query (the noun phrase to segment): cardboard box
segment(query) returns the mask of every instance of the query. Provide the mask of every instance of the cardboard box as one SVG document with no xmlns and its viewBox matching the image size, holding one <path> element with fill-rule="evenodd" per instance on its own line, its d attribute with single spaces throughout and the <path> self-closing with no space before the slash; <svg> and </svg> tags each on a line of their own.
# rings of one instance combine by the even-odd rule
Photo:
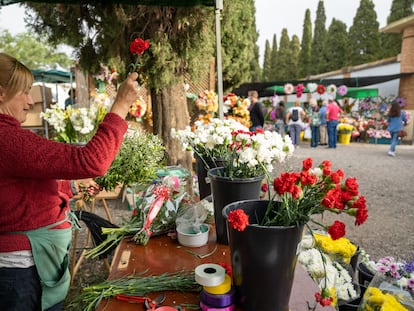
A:
<svg viewBox="0 0 414 311">
<path fill-rule="evenodd" d="M 30 94 L 32 98 L 35 103 L 42 102 L 43 102 L 43 86 L 41 85 L 35 85 L 34 87 L 33 85 L 30 91 Z M 45 94 L 45 98 L 47 103 L 51 103 L 52 101 L 52 95 L 51 88 L 47 87 L 44 87 Z"/>
</svg>

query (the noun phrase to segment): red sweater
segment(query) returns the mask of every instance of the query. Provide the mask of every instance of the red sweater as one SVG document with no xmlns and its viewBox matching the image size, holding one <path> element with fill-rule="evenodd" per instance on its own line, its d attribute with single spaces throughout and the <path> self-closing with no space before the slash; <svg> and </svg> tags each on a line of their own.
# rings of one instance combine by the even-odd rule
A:
<svg viewBox="0 0 414 311">
<path fill-rule="evenodd" d="M 103 175 L 111 164 L 123 140 L 123 136 L 127 129 L 127 123 L 116 114 L 108 113 L 100 125 L 96 135 L 84 148 L 49 140 L 39 136 L 31 131 L 23 128 L 16 119 L 0 113 L 0 252 L 5 252 L 31 249 L 30 244 L 25 235 L 8 233 L 12 232 L 32 230 L 55 223 L 65 217 L 65 213 L 69 208 L 68 203 L 67 184 L 56 182 L 60 179 L 67 180 L 89 178 Z M 69 227 L 67 222 L 60 227 Z"/>
</svg>

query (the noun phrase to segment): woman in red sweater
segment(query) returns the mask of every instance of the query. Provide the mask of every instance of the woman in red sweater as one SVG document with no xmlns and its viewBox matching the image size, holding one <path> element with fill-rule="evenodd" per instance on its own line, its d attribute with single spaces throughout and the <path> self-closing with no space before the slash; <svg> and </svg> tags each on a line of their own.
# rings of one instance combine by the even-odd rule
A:
<svg viewBox="0 0 414 311">
<path fill-rule="evenodd" d="M 122 143 L 127 127 L 125 119 L 131 104 L 138 98 L 137 83 L 137 73 L 132 73 L 119 88 L 116 99 L 110 111 L 101 123 L 95 135 L 85 147 L 79 147 L 49 140 L 21 127 L 34 103 L 29 93 L 34 80 L 31 71 L 16 59 L 4 53 L 0 53 L 0 241 L 0 310 L 60 310 L 68 290 L 70 278 L 68 267 L 68 250 L 72 235 L 68 201 L 71 195 L 69 182 L 57 181 L 90 178 L 103 175 L 109 167 Z"/>
</svg>

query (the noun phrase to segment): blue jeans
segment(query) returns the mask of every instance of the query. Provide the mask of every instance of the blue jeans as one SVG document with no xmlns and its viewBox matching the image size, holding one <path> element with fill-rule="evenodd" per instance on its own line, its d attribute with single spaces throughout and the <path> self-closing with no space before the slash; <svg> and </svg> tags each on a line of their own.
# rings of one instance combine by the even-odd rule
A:
<svg viewBox="0 0 414 311">
<path fill-rule="evenodd" d="M 297 146 L 298 145 L 300 144 L 300 135 L 302 128 L 300 124 L 293 124 L 289 125 L 289 132 L 293 145 Z"/>
<path fill-rule="evenodd" d="M 311 130 L 311 147 L 316 147 L 318 146 L 319 138 L 319 130 L 320 126 L 314 126 L 312 125 L 310 126 Z"/>
<path fill-rule="evenodd" d="M 0 310 L 5 311 L 41 311 L 41 295 L 42 291 L 40 282 L 36 267 L 34 266 L 28 268 L 0 268 Z M 59 311 L 62 309 L 63 301 L 46 310 L 47 311 Z"/>
<path fill-rule="evenodd" d="M 338 120 L 332 120 L 327 122 L 328 140 L 328 144 L 329 148 L 336 148 L 338 136 L 337 138 L 337 130 Z"/>
<path fill-rule="evenodd" d="M 390 151 L 395 152 L 396 146 L 398 143 L 398 135 L 397 137 L 398 132 L 391 132 L 390 135 L 391 133 L 391 138 Z"/>
</svg>

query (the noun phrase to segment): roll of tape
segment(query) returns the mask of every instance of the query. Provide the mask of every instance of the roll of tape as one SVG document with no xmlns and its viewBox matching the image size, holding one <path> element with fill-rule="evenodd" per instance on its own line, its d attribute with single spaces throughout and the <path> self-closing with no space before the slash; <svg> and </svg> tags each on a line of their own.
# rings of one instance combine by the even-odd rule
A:
<svg viewBox="0 0 414 311">
<path fill-rule="evenodd" d="M 225 280 L 225 274 L 226 276 L 225 270 L 222 266 L 215 264 L 204 264 L 197 266 L 195 269 L 195 279 L 197 283 L 203 286 L 214 286 L 212 287 L 222 284 Z"/>
<path fill-rule="evenodd" d="M 232 305 L 225 307 L 221 308 L 213 307 L 207 305 L 201 302 L 200 303 L 200 307 L 202 311 L 233 311 L 235 307 L 236 306 Z"/>
<path fill-rule="evenodd" d="M 228 293 L 222 294 L 211 294 L 204 290 L 202 290 L 201 295 L 201 302 L 205 304 L 206 305 L 213 307 L 226 307 L 232 305 L 234 302 L 235 293 L 235 289 L 231 287 L 231 289 Z"/>
<path fill-rule="evenodd" d="M 219 295 L 228 293 L 231 289 L 231 279 L 229 275 L 225 273 L 225 277 L 224 282 L 218 285 L 214 286 L 205 286 L 203 287 L 205 291 L 211 294 Z"/>
</svg>

